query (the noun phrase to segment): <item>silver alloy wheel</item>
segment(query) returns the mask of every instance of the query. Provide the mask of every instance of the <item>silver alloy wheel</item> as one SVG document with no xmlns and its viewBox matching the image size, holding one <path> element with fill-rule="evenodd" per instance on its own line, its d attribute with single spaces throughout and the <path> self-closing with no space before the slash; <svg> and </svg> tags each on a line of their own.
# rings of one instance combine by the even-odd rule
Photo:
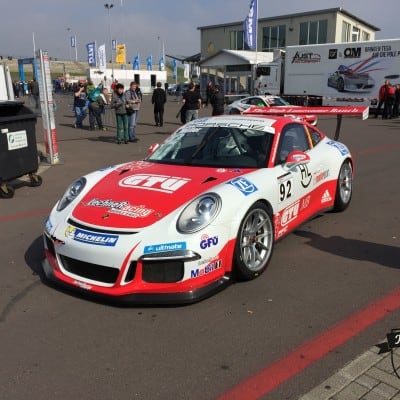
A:
<svg viewBox="0 0 400 400">
<path fill-rule="evenodd" d="M 246 216 L 243 222 L 241 231 L 239 233 L 239 245 L 241 258 L 243 263 L 248 270 L 254 273 L 263 270 L 266 266 L 271 255 L 273 244 L 273 230 L 271 218 L 267 212 L 267 211 L 261 208 L 253 208 Z"/>
<path fill-rule="evenodd" d="M 344 204 L 348 204 L 351 198 L 352 194 L 353 182 L 353 178 L 352 169 L 350 163 L 349 164 L 348 162 L 343 164 L 339 174 L 338 185 L 340 198 L 341 200 Z"/>
</svg>

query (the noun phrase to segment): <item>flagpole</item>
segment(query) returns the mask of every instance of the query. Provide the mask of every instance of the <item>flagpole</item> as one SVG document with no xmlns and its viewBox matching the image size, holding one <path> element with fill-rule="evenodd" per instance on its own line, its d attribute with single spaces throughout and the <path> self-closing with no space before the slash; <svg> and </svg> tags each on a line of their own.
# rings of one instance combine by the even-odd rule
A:
<svg viewBox="0 0 400 400">
<path fill-rule="evenodd" d="M 254 91 L 254 84 L 256 76 L 256 72 L 258 61 L 258 0 L 256 0 L 256 16 L 255 20 L 256 22 L 255 26 L 256 24 L 255 30 L 256 28 L 255 41 L 255 49 L 256 53 L 255 58 L 255 63 L 253 77 L 253 93 Z"/>
<path fill-rule="evenodd" d="M 36 50 L 35 39 L 35 35 L 33 31 L 33 37 L 32 35 L 33 41 L 33 52 L 35 58 L 36 55 Z"/>
</svg>

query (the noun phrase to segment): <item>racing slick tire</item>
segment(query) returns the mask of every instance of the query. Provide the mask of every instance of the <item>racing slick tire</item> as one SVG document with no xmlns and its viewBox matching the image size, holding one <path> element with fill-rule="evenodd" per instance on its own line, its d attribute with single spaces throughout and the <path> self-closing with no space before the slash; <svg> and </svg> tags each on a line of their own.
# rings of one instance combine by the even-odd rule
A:
<svg viewBox="0 0 400 400">
<path fill-rule="evenodd" d="M 272 256 L 274 244 L 274 229 L 271 214 L 265 204 L 261 202 L 256 202 L 247 212 L 241 223 L 238 231 L 234 253 L 234 275 L 237 279 L 246 281 L 254 279 L 263 273 L 267 267 Z"/>
<path fill-rule="evenodd" d="M 349 160 L 345 160 L 340 169 L 337 181 L 336 193 L 335 198 L 334 207 L 334 211 L 338 212 L 343 211 L 349 206 L 352 197 L 353 189 L 353 173 L 352 166 Z"/>
</svg>

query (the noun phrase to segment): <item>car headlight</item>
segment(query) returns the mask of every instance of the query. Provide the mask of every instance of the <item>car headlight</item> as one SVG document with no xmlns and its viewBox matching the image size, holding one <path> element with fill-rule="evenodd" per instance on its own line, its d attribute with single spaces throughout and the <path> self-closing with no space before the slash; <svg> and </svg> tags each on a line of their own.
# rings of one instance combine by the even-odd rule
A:
<svg viewBox="0 0 400 400">
<path fill-rule="evenodd" d="M 213 221 L 217 215 L 221 207 L 221 199 L 216 193 L 207 193 L 195 199 L 188 205 L 184 209 L 178 219 L 177 226 L 177 230 L 182 233 L 192 233 L 202 229 Z"/>
<path fill-rule="evenodd" d="M 59 202 L 57 206 L 57 211 L 61 211 L 67 207 L 81 192 L 84 188 L 86 184 L 86 178 L 82 177 L 81 178 L 72 183 L 67 189 L 65 193 Z"/>
</svg>

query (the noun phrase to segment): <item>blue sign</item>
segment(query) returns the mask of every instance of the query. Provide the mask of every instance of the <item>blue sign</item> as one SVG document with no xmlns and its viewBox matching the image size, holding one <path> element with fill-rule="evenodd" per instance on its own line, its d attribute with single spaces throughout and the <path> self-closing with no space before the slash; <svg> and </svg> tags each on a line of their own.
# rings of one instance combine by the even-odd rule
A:
<svg viewBox="0 0 400 400">
<path fill-rule="evenodd" d="M 230 184 L 234 186 L 235 187 L 246 196 L 247 196 L 257 191 L 258 191 L 258 189 L 255 185 L 245 178 L 243 177 L 238 177 L 228 182 L 228 184 Z"/>
<path fill-rule="evenodd" d="M 176 242 L 172 243 L 168 243 L 158 244 L 146 246 L 144 248 L 144 254 L 155 253 L 171 251 L 175 251 L 184 250 L 186 249 L 186 242 Z"/>
</svg>

